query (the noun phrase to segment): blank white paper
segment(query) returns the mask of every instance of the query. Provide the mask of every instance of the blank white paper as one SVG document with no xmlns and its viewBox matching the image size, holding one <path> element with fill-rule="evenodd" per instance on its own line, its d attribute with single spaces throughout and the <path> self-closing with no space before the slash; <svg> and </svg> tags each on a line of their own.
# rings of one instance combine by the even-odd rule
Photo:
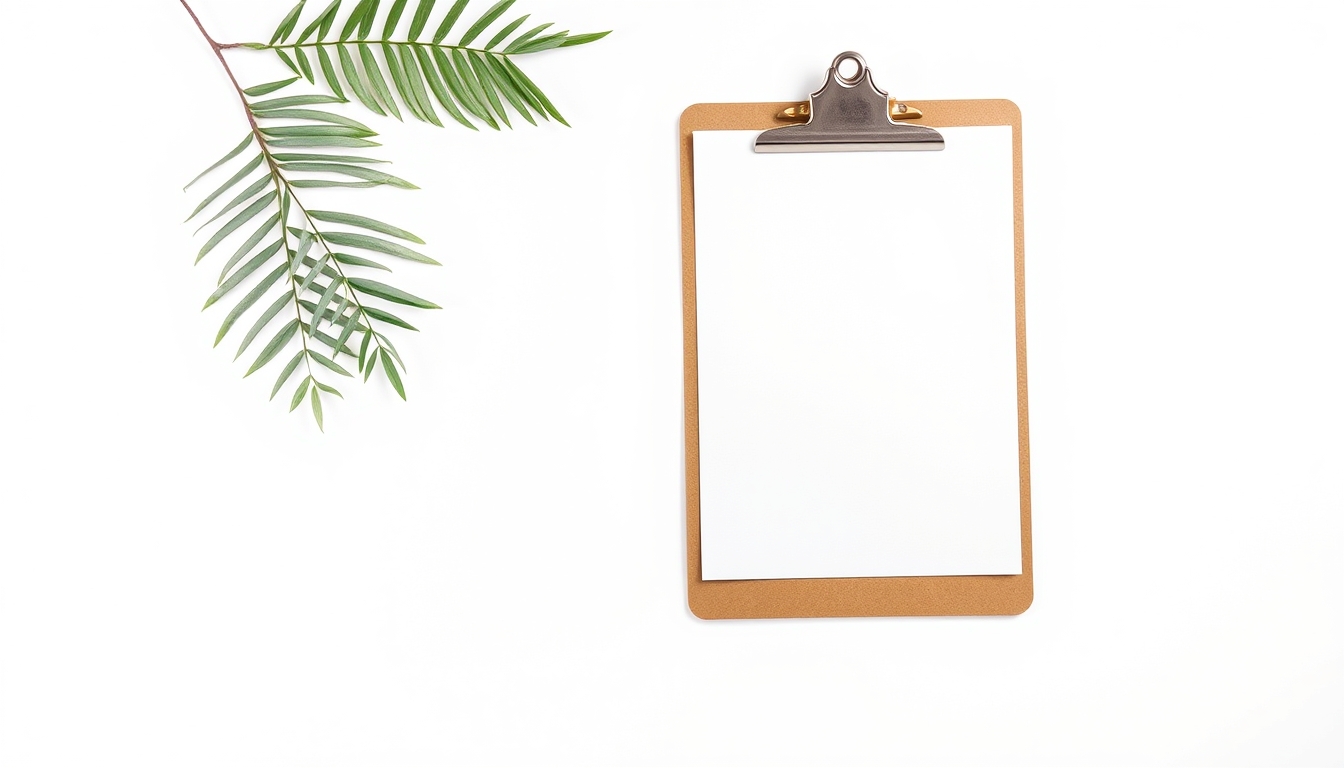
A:
<svg viewBox="0 0 1344 768">
<path fill-rule="evenodd" d="M 705 131 L 693 135 L 698 345 L 702 571 L 706 580 L 997 574 L 1021 574 L 1011 133 L 1007 126 L 945 128 L 942 152 L 754 154 L 751 143 L 759 131 Z"/>
</svg>

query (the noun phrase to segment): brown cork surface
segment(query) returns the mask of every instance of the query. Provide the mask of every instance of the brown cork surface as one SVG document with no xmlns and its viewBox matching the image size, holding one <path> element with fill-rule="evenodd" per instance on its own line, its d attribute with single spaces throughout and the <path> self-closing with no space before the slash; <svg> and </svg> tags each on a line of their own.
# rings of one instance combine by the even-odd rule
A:
<svg viewBox="0 0 1344 768">
<path fill-rule="evenodd" d="M 692 131 L 765 129 L 781 125 L 774 115 L 798 102 L 693 105 L 682 113 L 679 135 L 681 158 L 687 547 L 688 602 L 692 613 L 703 619 L 969 615 L 1012 615 L 1024 612 L 1033 600 L 1025 313 L 1023 203 L 1020 110 L 1007 100 L 905 101 L 924 113 L 918 124 L 936 127 L 1009 125 L 1013 128 L 1016 322 L 1018 391 L 1022 575 L 1013 576 L 974 576 L 703 581 L 701 574 L 695 225 L 692 149 Z M 776 240 L 786 233 L 761 233 Z"/>
</svg>

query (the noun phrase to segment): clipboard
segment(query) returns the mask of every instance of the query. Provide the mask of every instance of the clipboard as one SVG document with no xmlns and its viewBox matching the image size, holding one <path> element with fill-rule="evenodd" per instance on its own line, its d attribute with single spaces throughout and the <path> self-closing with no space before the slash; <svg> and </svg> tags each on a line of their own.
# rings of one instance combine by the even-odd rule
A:
<svg viewBox="0 0 1344 768">
<path fill-rule="evenodd" d="M 1023 613 L 1033 601 L 1030 472 L 1026 351 L 1021 114 L 1014 103 L 1004 100 L 894 101 L 876 87 L 861 55 L 847 51 L 834 59 L 825 84 L 807 103 L 789 102 L 694 104 L 682 113 L 679 125 L 682 233 L 687 600 L 693 614 L 702 619 L 808 618 L 829 617 L 1012 615 Z M 965 126 L 1011 126 L 1017 431 L 1021 572 L 1014 575 L 887 576 L 705 580 L 702 572 L 699 332 L 697 318 L 696 225 L 693 133 L 700 131 L 761 131 L 756 151 L 837 152 L 942 148 L 937 129 Z M 839 72 L 846 59 L 857 63 L 857 72 L 848 78 Z M 786 233 L 763 232 L 760 236 L 777 238 Z M 849 103 L 837 104 L 836 93 Z"/>
</svg>

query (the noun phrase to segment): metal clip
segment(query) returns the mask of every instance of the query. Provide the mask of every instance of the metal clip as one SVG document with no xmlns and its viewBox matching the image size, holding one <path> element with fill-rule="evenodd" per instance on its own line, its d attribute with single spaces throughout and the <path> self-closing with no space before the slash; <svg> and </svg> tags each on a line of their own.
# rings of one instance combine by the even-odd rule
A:
<svg viewBox="0 0 1344 768">
<path fill-rule="evenodd" d="M 932 128 L 895 122 L 892 111 L 907 113 L 911 110 L 898 103 L 889 103 L 888 94 L 876 87 L 865 61 L 858 53 L 847 51 L 835 56 L 822 89 L 811 94 L 807 110 L 785 110 L 781 117 L 788 120 L 810 115 L 807 123 L 766 130 L 757 137 L 754 147 L 757 153 L 804 152 L 940 150 L 944 148 L 943 136 Z M 857 70 L 852 78 L 841 76 L 839 66 L 847 59 L 855 62 Z M 900 119 L 917 119 L 920 115 L 901 114 Z"/>
</svg>

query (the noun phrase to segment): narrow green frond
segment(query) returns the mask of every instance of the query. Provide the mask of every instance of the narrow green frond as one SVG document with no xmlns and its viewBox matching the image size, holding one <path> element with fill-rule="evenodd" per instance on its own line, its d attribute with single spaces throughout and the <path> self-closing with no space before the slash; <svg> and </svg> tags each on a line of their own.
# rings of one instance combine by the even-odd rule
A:
<svg viewBox="0 0 1344 768">
<path fill-rule="evenodd" d="M 305 357 L 303 350 L 300 350 L 285 366 L 276 382 L 269 398 L 273 400 L 275 396 L 297 369 L 299 365 Z"/>
<path fill-rule="evenodd" d="M 568 128 L 569 125 L 541 90 L 511 61 L 506 58 L 502 60 L 505 68 L 514 79 L 517 85 L 531 92 L 536 99 L 549 115 Z"/>
<path fill-rule="evenodd" d="M 381 343 L 382 347 L 392 355 L 396 363 L 400 366 L 402 371 L 405 372 L 408 370 L 403 360 L 389 338 L 383 334 L 375 332 L 375 336 Z"/>
<path fill-rule="evenodd" d="M 440 73 L 453 96 L 467 111 L 478 118 L 493 124 L 485 114 L 482 106 L 476 103 L 469 88 L 463 83 L 453 64 L 442 49 L 435 48 L 432 53 Z"/>
<path fill-rule="evenodd" d="M 265 95 L 281 89 L 298 81 L 299 77 L 294 77 L 283 80 L 263 84 L 244 89 L 245 94 L 253 97 Z"/>
<path fill-rule="evenodd" d="M 340 281 L 336 280 L 331 280 L 325 291 L 323 292 L 315 306 L 314 315 L 312 322 L 312 327 L 315 331 L 319 326 L 324 312 L 341 285 Z"/>
<path fill-rule="evenodd" d="M 297 162 L 302 161 L 325 162 L 334 162 L 358 164 L 389 164 L 390 161 L 351 155 L 340 155 L 297 153 L 276 153 L 271 156 L 278 162 Z"/>
<path fill-rule="evenodd" d="M 369 317 L 409 330 L 418 332 L 418 329 L 408 323 L 400 318 L 385 311 L 374 307 L 364 306 L 364 311 Z"/>
<path fill-rule="evenodd" d="M 279 296 L 274 303 L 260 315 L 243 339 L 235 355 L 234 360 L 238 359 L 245 351 L 260 332 L 278 315 L 280 311 L 292 301 L 292 295 L 287 291 Z M 278 271 L 283 275 L 284 264 Z M 219 338 L 215 343 L 218 344 Z"/>
<path fill-rule="evenodd" d="M 422 71 L 428 81 L 431 90 L 439 102 L 455 121 L 473 130 L 478 130 L 477 126 L 467 119 L 458 108 L 440 76 L 434 63 L 429 53 L 421 47 L 415 47 L 414 53 Z"/>
<path fill-rule="evenodd" d="M 219 160 L 203 171 L 184 187 L 183 191 L 187 190 L 202 178 L 240 154 L 252 143 L 255 137 L 250 131 L 243 141 L 232 150 Z"/>
<path fill-rule="evenodd" d="M 401 65 L 396 51 L 388 44 L 382 44 L 382 49 L 392 82 L 403 102 L 412 116 L 421 121 L 428 121 L 419 104 L 411 91 L 407 77 Z"/>
<path fill-rule="evenodd" d="M 241 266 L 210 295 L 202 309 L 207 309 L 234 289 L 263 264 L 274 256 L 280 249 L 277 245 L 266 248 L 259 252 L 251 259 Z"/>
<path fill-rule="evenodd" d="M 312 377 L 308 376 L 303 379 L 292 398 L 289 411 L 293 412 L 303 400 L 307 393 Z"/>
<path fill-rule="evenodd" d="M 370 8 L 361 21 L 358 36 L 359 40 L 364 40 L 368 38 L 377 15 L 377 10 L 381 0 L 370 0 Z"/>
<path fill-rule="evenodd" d="M 572 35 L 560 44 L 560 47 L 570 47 L 590 43 L 603 38 L 610 34 L 610 30 L 606 31 L 593 33 L 587 33 L 576 35 Z"/>
<path fill-rule="evenodd" d="M 344 175 L 382 184 L 386 184 L 406 189 L 419 189 L 414 185 L 396 176 L 372 169 L 354 165 L 327 163 L 294 162 L 280 165 L 285 170 L 309 173 L 328 173 Z"/>
<path fill-rule="evenodd" d="M 217 281 L 217 285 L 222 284 L 233 267 L 245 257 L 279 222 L 279 214 L 274 214 L 243 243 L 224 265 Z M 277 240 L 275 244 L 278 248 L 283 241 Z"/>
<path fill-rule="evenodd" d="M 352 57 L 344 45 L 339 45 L 338 50 L 338 56 L 344 76 L 359 101 L 372 111 L 380 115 L 386 114 L 382 107 L 375 101 L 363 82 L 362 77 Z"/>
<path fill-rule="evenodd" d="M 419 0 L 418 4 L 411 23 L 408 34 L 408 39 L 413 41 L 418 39 L 419 36 L 423 31 L 432 13 L 435 4 L 435 0 Z"/>
<path fill-rule="evenodd" d="M 282 148 L 365 148 L 383 146 L 379 143 L 364 139 L 339 137 L 313 138 L 305 137 L 298 138 L 279 138 L 268 141 L 268 146 Z"/>
<path fill-rule="evenodd" d="M 285 40 L 295 27 L 306 0 L 301 0 L 289 12 L 282 20 L 268 43 L 272 45 Z"/>
<path fill-rule="evenodd" d="M 544 23 L 526 31 L 504 48 L 503 53 L 508 54 L 512 54 L 542 32 L 551 27 L 554 23 Z"/>
<path fill-rule="evenodd" d="M 341 0 L 334 0 L 328 6 L 303 29 L 296 41 L 296 44 L 302 44 L 311 36 L 316 32 L 323 28 L 329 29 L 333 19 L 339 7 Z M 319 34 L 318 40 L 325 36 L 325 30 Z"/>
<path fill-rule="evenodd" d="M 464 34 L 459 42 L 459 46 L 468 46 L 485 29 L 512 6 L 514 0 L 500 0 L 496 4 L 490 7 Z"/>
<path fill-rule="evenodd" d="M 386 18 L 383 30 L 383 38 L 387 40 L 391 38 L 401 18 L 408 0 L 394 0 Z"/>
<path fill-rule="evenodd" d="M 468 0 L 456 0 L 442 21 L 433 38 L 433 42 L 436 46 L 442 42 L 447 36 L 467 5 Z"/>
<path fill-rule="evenodd" d="M 287 125 L 285 126 L 267 126 L 260 129 L 262 133 L 270 137 L 278 138 L 293 137 L 332 137 L 365 138 L 378 135 L 367 128 L 355 128 L 344 125 Z"/>
<path fill-rule="evenodd" d="M 356 129 L 363 136 L 372 136 L 377 134 L 364 124 L 350 118 L 324 111 L 307 109 L 278 109 L 258 113 L 258 117 L 269 119 L 297 119 L 317 121 L 341 125 Z"/>
<path fill-rule="evenodd" d="M 352 277 L 347 280 L 351 286 L 358 290 L 370 295 L 400 304 L 425 309 L 440 309 L 440 306 L 394 287 L 380 282 L 359 278 Z"/>
<path fill-rule="evenodd" d="M 477 57 L 470 55 L 465 55 L 466 59 L 469 63 L 479 87 L 484 93 L 491 107 L 507 127 L 512 127 L 505 109 L 497 93 L 489 71 Z"/>
<path fill-rule="evenodd" d="M 297 75 L 302 75 L 301 71 L 290 56 L 281 48 L 275 48 L 274 51 L 276 54 L 287 67 Z"/>
<path fill-rule="evenodd" d="M 322 391 L 336 396 L 343 399 L 343 395 L 335 388 L 329 385 L 324 384 L 315 380 L 314 385 Z"/>
<path fill-rule="evenodd" d="M 534 53 L 560 47 L 568 37 L 568 30 L 550 35 L 537 38 L 521 46 L 514 49 L 513 53 L 520 55 Z"/>
<path fill-rule="evenodd" d="M 309 60 L 302 48 L 295 46 L 293 49 L 295 59 L 299 65 L 300 71 L 303 77 L 311 83 L 315 83 L 314 73 Z"/>
<path fill-rule="evenodd" d="M 358 365 L 357 369 L 361 371 L 365 370 L 366 359 L 372 336 L 372 330 L 367 330 L 364 334 L 360 347 L 358 358 Z M 367 381 L 367 374 L 364 381 Z"/>
<path fill-rule="evenodd" d="M 197 263 L 216 246 L 230 234 L 263 210 L 276 199 L 276 193 L 272 192 L 259 199 L 220 228 L 201 249 L 196 259 Z"/>
<path fill-rule="evenodd" d="M 339 36 L 339 40 L 343 42 L 347 41 L 357 30 L 369 11 L 371 4 L 371 0 L 361 0 L 351 12 L 345 23 Z"/>
<path fill-rule="evenodd" d="M 410 46 L 400 46 L 399 51 L 402 61 L 403 70 L 410 85 L 412 94 L 419 106 L 420 111 L 429 122 L 439 127 L 443 127 L 443 123 L 438 117 L 426 88 L 424 79 Z"/>
<path fill-rule="evenodd" d="M 300 324 L 296 318 L 288 322 L 271 340 L 266 346 L 244 376 L 244 379 L 259 370 L 272 360 L 296 334 Z"/>
<path fill-rule="evenodd" d="M 451 57 L 454 68 L 461 80 L 469 90 L 473 102 L 479 111 L 477 114 L 493 128 L 498 130 L 499 126 L 490 113 L 486 106 L 488 100 L 481 85 L 477 80 L 474 72 L 469 65 L 465 54 L 461 50 L 455 49 L 451 51 Z"/>
<path fill-rule="evenodd" d="M 347 99 L 318 94 L 303 95 L 284 97 L 256 102 L 250 104 L 252 111 L 259 112 L 277 109 L 334 103 L 345 103 Z"/>
<path fill-rule="evenodd" d="M 320 431 L 324 432 L 323 413 L 318 389 L 315 386 L 310 392 L 310 398 L 312 411 L 315 419 Z M 314 378 L 314 383 L 317 383 Z"/>
<path fill-rule="evenodd" d="M 264 156 L 259 154 L 222 185 L 203 200 L 185 221 L 189 221 L 197 215 L 221 195 L 240 182 L 258 168 L 264 160 Z"/>
<path fill-rule="evenodd" d="M 218 332 L 213 346 L 218 345 L 241 315 L 248 309 L 285 274 L 286 265 L 282 264 L 266 276 L 233 307 L 226 316 Z M 269 322 L 269 318 L 263 313 L 263 317 Z M 287 297 L 281 296 L 282 301 Z M 283 306 L 283 302 L 278 305 Z"/>
<path fill-rule="evenodd" d="M 492 49 L 506 38 L 527 20 L 530 15 L 524 15 L 504 27 L 492 38 L 483 46 L 486 50 Z"/>
<path fill-rule="evenodd" d="M 204 228 L 220 218 L 239 205 L 255 196 L 274 181 L 268 173 L 259 178 L 252 184 L 228 203 L 210 219 L 203 223 L 193 234 L 197 234 Z"/>
<path fill-rule="evenodd" d="M 309 350 L 309 357 L 323 366 L 341 375 L 348 377 L 354 376 L 341 365 L 314 350 Z"/>
<path fill-rule="evenodd" d="M 392 96 L 370 47 L 366 44 L 360 42 L 358 49 L 364 73 L 383 105 L 387 108 L 388 112 L 398 120 L 402 119 L 400 111 Z"/>
<path fill-rule="evenodd" d="M 359 215 L 321 210 L 309 210 L 308 214 L 318 220 L 330 223 L 336 223 L 354 226 L 392 236 L 419 244 L 425 244 L 424 240 L 407 231 L 380 221 Z"/>
<path fill-rule="evenodd" d="M 416 262 L 434 265 L 440 265 L 440 263 L 428 257 L 413 250 L 392 242 L 362 234 L 342 232 L 330 232 L 323 235 L 325 240 L 331 244 L 368 250 Z"/>
<path fill-rule="evenodd" d="M 300 179 L 289 182 L 291 187 L 302 189 L 334 188 L 367 189 L 384 185 L 380 182 L 351 182 L 317 179 Z"/>
<path fill-rule="evenodd" d="M 350 266 L 358 266 L 392 272 L 390 268 L 374 261 L 353 255 L 337 252 L 333 254 L 334 259 L 342 264 Z"/>
<path fill-rule="evenodd" d="M 387 353 L 380 350 L 379 355 L 381 359 L 383 369 L 389 381 L 404 401 L 407 399 L 403 384 L 399 374 Z"/>
<path fill-rule="evenodd" d="M 492 83 L 520 115 L 532 125 L 537 125 L 536 121 L 532 116 L 523 99 L 502 67 L 495 61 L 493 57 L 485 54 L 475 53 L 472 58 L 482 64 L 484 71 L 489 73 Z"/>
<path fill-rule="evenodd" d="M 320 68 L 323 74 L 324 80 L 327 85 L 338 98 L 344 99 L 344 93 L 341 84 L 330 57 L 324 46 L 317 46 L 317 52 Z"/>
</svg>

